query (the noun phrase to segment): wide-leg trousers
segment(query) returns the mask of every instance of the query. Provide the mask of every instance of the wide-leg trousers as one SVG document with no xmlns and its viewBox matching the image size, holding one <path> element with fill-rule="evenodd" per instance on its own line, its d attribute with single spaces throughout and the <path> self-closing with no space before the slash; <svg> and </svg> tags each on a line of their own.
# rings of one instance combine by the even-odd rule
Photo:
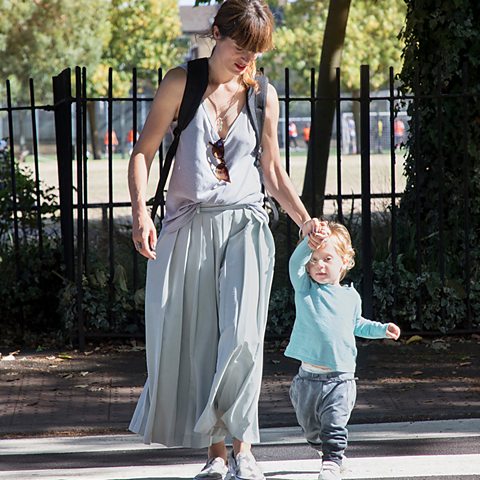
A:
<svg viewBox="0 0 480 480">
<path fill-rule="evenodd" d="M 156 246 L 157 258 L 148 263 L 145 308 L 147 367 L 148 377 L 131 422 L 129 429 L 144 436 L 144 443 L 156 442 L 168 446 L 205 447 L 222 440 L 228 435 L 249 443 L 259 442 L 258 406 L 263 364 L 263 345 L 274 262 L 274 242 L 268 224 L 249 208 L 237 207 L 199 207 L 193 219 L 177 231 L 161 233 Z"/>
</svg>

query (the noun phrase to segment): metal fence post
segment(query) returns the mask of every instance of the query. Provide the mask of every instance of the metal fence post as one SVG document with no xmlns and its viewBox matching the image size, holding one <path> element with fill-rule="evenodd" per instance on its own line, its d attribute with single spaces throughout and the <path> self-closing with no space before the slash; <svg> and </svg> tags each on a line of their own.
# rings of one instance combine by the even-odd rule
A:
<svg viewBox="0 0 480 480">
<path fill-rule="evenodd" d="M 8 160 L 10 164 L 11 187 L 12 191 L 12 201 L 14 236 L 14 247 L 16 263 L 16 278 L 19 279 L 20 273 L 19 269 L 20 255 L 20 234 L 18 210 L 17 185 L 17 180 L 16 173 L 17 169 L 15 163 L 15 144 L 13 132 L 13 111 L 11 91 L 11 85 L 9 80 L 6 81 L 7 101 L 8 123 L 9 134 L 10 154 Z"/>
<path fill-rule="evenodd" d="M 53 78 L 54 110 L 56 145 L 59 185 L 60 215 L 62 243 L 63 247 L 67 278 L 73 281 L 75 272 L 74 265 L 74 235 L 73 212 L 73 183 L 72 166 L 73 162 L 72 141 L 72 125 L 71 110 L 72 106 L 71 85 L 71 71 L 69 68 L 64 70 L 58 75 Z"/>
<path fill-rule="evenodd" d="M 361 149 L 361 200 L 362 210 L 361 217 L 362 227 L 361 231 L 362 241 L 362 267 L 363 279 L 362 286 L 363 308 L 363 314 L 368 318 L 373 318 L 373 281 L 372 258 L 371 219 L 371 193 L 370 170 L 370 98 L 369 69 L 369 65 L 362 65 L 360 72 L 361 81 L 360 96 L 360 127 Z"/>
<path fill-rule="evenodd" d="M 85 350 L 85 325 L 83 305 L 84 292 L 83 291 L 83 279 L 84 271 L 83 267 L 84 261 L 83 253 L 84 245 L 84 226 L 83 211 L 84 207 L 83 202 L 84 197 L 83 174 L 83 150 L 82 152 L 84 135 L 83 124 L 83 119 L 85 116 L 85 111 L 82 99 L 82 82 L 81 69 L 77 66 L 75 69 L 75 141 L 77 176 L 76 174 L 77 184 L 77 266 L 76 272 L 77 304 L 77 318 L 78 346 L 81 352 Z M 71 150 L 73 151 L 73 145 Z"/>
</svg>

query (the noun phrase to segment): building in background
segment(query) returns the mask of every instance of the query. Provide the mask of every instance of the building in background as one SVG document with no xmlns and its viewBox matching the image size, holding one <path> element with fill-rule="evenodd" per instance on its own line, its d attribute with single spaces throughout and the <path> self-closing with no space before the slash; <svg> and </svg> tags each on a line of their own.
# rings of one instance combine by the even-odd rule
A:
<svg viewBox="0 0 480 480">
<path fill-rule="evenodd" d="M 202 5 L 197 7 L 191 6 L 180 6 L 179 9 L 183 35 L 189 39 L 189 52 L 187 60 L 209 56 L 213 46 L 213 41 L 209 38 L 204 36 L 205 33 L 209 32 L 214 18 L 219 7 L 216 3 L 215 5 Z"/>
</svg>

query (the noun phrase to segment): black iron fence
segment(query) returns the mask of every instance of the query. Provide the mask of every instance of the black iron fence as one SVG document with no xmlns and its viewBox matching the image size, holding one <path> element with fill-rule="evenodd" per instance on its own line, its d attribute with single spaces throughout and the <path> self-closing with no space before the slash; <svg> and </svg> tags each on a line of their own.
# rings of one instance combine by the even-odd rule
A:
<svg viewBox="0 0 480 480">
<path fill-rule="evenodd" d="M 17 109 L 29 113 L 31 118 L 34 174 L 37 187 L 37 200 L 32 209 L 37 217 L 36 239 L 41 250 L 44 236 L 41 219 L 42 209 L 39 188 L 40 181 L 36 110 L 54 112 L 60 217 L 59 226 L 61 234 L 66 279 L 76 286 L 76 332 L 81 347 L 86 337 L 92 333 L 85 321 L 84 303 L 85 279 L 94 269 L 92 258 L 100 259 L 107 267 L 107 315 L 110 326 L 115 326 L 117 312 L 113 306 L 118 293 L 114 284 L 119 275 L 117 267 L 120 262 L 128 272 L 122 288 L 136 295 L 141 291 L 144 280 L 145 263 L 130 244 L 119 245 L 118 238 L 122 234 L 129 243 L 129 220 L 124 217 L 120 222 L 115 212 L 130 207 L 129 201 L 115 201 L 116 135 L 114 125 L 114 112 L 121 101 L 131 107 L 131 132 L 137 132 L 143 127 L 138 120 L 139 105 L 150 103 L 154 98 L 139 95 L 137 71 L 133 70 L 130 96 L 120 98 L 113 96 L 113 71 L 109 71 L 107 96 L 103 97 L 88 97 L 86 70 L 77 67 L 74 72 L 67 69 L 53 79 L 54 105 L 35 105 L 34 82 L 30 80 L 30 106 L 14 107 L 7 80 L 7 105 L 0 109 L 8 118 L 8 142 L 2 162 L 9 162 L 9 168 L 1 171 L 8 172 L 11 189 L 11 236 L 16 253 L 21 247 L 22 237 L 19 227 L 19 215 L 25 215 L 18 206 L 15 179 L 16 150 L 18 143 L 12 115 Z M 361 260 L 356 279 L 360 279 L 365 317 L 375 318 L 373 259 L 377 258 L 372 243 L 372 223 L 379 214 L 386 220 L 384 227 L 387 231 L 382 248 L 394 271 L 397 265 L 398 247 L 397 205 L 404 188 L 399 186 L 398 163 L 403 161 L 405 150 L 401 145 L 407 133 L 398 129 L 396 123 L 402 117 L 403 129 L 407 126 L 406 104 L 420 101 L 418 97 L 399 94 L 395 86 L 393 68 L 390 72 L 388 89 L 384 95 L 371 94 L 368 66 L 361 66 L 361 87 L 359 97 L 344 96 L 340 90 L 340 71 L 337 69 L 337 93 L 335 98 L 323 99 L 315 97 L 315 71 L 311 73 L 310 96 L 294 97 L 289 90 L 289 69 L 285 70 L 286 91 L 280 98 L 283 114 L 280 136 L 283 140 L 285 169 L 289 175 L 298 167 L 298 152 L 288 143 L 290 122 L 292 105 L 307 104 L 308 115 L 301 117 L 304 124 L 310 123 L 310 154 L 316 157 L 318 145 L 314 138 L 316 109 L 320 101 L 335 101 L 337 113 L 335 121 L 331 160 L 336 164 L 330 171 L 336 175 L 334 191 L 326 192 L 324 211 L 318 211 L 315 191 L 308 208 L 313 215 L 333 216 L 341 222 L 359 225 L 356 245 Z M 92 138 L 88 126 L 88 107 L 90 103 L 106 105 L 106 122 L 105 143 L 108 167 L 105 181 L 109 190 L 107 201 L 91 202 L 89 198 L 92 158 L 89 147 Z M 277 258 L 276 286 L 288 285 L 286 274 L 289 255 L 296 243 L 297 228 L 284 217 L 275 230 L 280 254 Z M 361 188 L 346 192 L 344 179 L 346 155 L 351 153 L 352 138 L 354 152 L 359 144 L 358 168 Z M 372 161 L 381 161 L 371 154 L 381 152 L 388 179 L 388 192 L 372 188 Z M 134 305 L 129 314 L 133 326 L 126 335 L 143 333 L 141 308 Z M 343 114 L 346 105 L 357 104 L 358 120 L 346 131 Z M 457 332 L 473 330 L 471 309 L 467 309 L 467 316 L 455 326 Z M 161 172 L 164 148 L 160 145 L 158 166 Z M 418 233 L 421 229 L 421 217 L 411 229 Z M 102 211 L 101 220 L 90 215 L 93 210 Z M 100 235 L 97 226 L 92 233 L 92 224 L 100 221 Z M 463 281 L 468 284 L 470 280 L 468 271 Z M 380 116 L 378 102 L 385 106 Z M 163 79 L 159 69 L 158 84 Z M 442 95 L 438 93 L 438 101 L 442 102 Z M 98 243 L 91 242 L 94 234 Z M 130 141 L 135 143 L 136 133 Z M 349 110 L 348 120 L 353 118 Z M 385 205 L 379 209 L 378 202 Z M 350 137 L 346 144 L 345 135 Z"/>
</svg>

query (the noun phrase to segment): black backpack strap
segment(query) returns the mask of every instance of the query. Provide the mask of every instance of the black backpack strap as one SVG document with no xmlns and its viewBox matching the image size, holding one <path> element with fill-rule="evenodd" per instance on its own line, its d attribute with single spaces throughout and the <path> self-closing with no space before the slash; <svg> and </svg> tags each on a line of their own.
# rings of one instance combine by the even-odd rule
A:
<svg viewBox="0 0 480 480">
<path fill-rule="evenodd" d="M 202 100 L 208 85 L 208 58 L 199 58 L 188 62 L 187 67 L 187 77 L 185 89 L 179 111 L 177 125 L 173 132 L 174 136 L 173 140 L 168 150 L 163 164 L 152 207 L 151 216 L 154 220 L 159 205 L 164 203 L 164 191 L 166 183 L 179 142 L 181 132 L 186 128 L 193 118 Z"/>
<path fill-rule="evenodd" d="M 268 91 L 268 78 L 262 74 L 256 77 L 259 86 L 258 91 L 251 87 L 248 92 L 247 101 L 247 111 L 256 136 L 255 159 L 255 165 L 259 172 L 261 182 L 265 192 L 263 171 L 261 167 L 260 159 L 262 154 L 261 143 L 266 110 L 266 99 Z M 268 202 L 273 213 L 273 225 L 277 222 L 279 218 L 278 210 L 274 200 L 266 191 L 266 199 Z"/>
</svg>

